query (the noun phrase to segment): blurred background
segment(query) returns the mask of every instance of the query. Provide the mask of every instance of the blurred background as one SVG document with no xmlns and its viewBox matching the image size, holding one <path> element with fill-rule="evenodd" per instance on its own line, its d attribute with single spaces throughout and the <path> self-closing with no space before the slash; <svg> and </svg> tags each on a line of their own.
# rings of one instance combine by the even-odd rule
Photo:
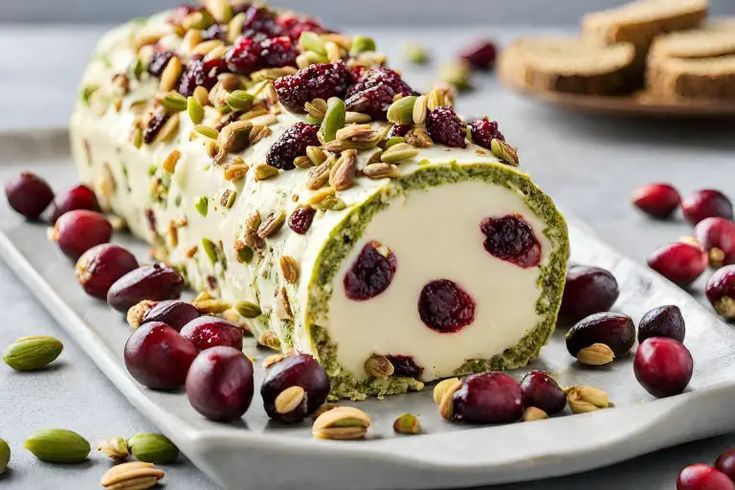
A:
<svg viewBox="0 0 735 490">
<path fill-rule="evenodd" d="M 337 26 L 375 23 L 386 24 L 437 24 L 456 23 L 489 24 L 520 23 L 539 25 L 547 24 L 574 23 L 585 12 L 623 4 L 624 0 L 559 0 L 552 2 L 548 0 L 373 0 L 359 1 L 355 0 L 282 0 L 270 3 L 278 6 L 306 12 L 317 12 L 326 22 Z M 23 1 L 1 0 L 0 5 L 0 22 L 22 22 L 115 23 L 177 5 L 180 0 L 65 0 L 27 0 Z M 735 14 L 735 0 L 711 0 L 712 12 L 718 15 Z"/>
</svg>

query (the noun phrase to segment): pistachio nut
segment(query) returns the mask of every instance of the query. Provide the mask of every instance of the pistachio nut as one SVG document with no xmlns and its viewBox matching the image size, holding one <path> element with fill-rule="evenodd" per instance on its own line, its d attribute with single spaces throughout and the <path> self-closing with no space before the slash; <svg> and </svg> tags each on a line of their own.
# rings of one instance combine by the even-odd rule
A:
<svg viewBox="0 0 735 490">
<path fill-rule="evenodd" d="M 517 150 L 507 143 L 499 139 L 496 138 L 491 141 L 491 151 L 493 155 L 511 166 L 519 166 L 519 160 Z"/>
<path fill-rule="evenodd" d="M 583 348 L 578 352 L 576 357 L 578 361 L 584 364 L 592 366 L 602 366 L 613 362 L 615 358 L 614 353 L 610 347 L 603 343 L 595 343 L 587 347 Z"/>
<path fill-rule="evenodd" d="M 364 438 L 371 424 L 371 418 L 363 411 L 353 407 L 341 406 L 332 409 L 321 414 L 315 421 L 312 428 L 313 436 L 319 439 L 348 440 L 352 440 Z"/>
<path fill-rule="evenodd" d="M 419 152 L 417 149 L 405 143 L 398 143 L 385 150 L 381 155 L 381 161 L 385 163 L 397 163 L 417 156 Z"/>
<path fill-rule="evenodd" d="M 244 90 L 235 90 L 226 96 L 225 101 L 228 106 L 233 110 L 238 111 L 245 111 L 249 110 L 252 106 L 255 97 L 246 91 Z"/>
<path fill-rule="evenodd" d="M 280 393 L 279 393 L 274 402 L 276 412 L 282 415 L 289 414 L 301 407 L 305 412 L 306 408 L 306 392 L 303 387 L 295 385 L 287 388 Z"/>
<path fill-rule="evenodd" d="M 386 379 L 394 374 L 394 367 L 390 360 L 384 356 L 373 355 L 364 363 L 364 368 L 368 375 L 381 379 Z"/>
<path fill-rule="evenodd" d="M 235 304 L 235 308 L 242 317 L 251 319 L 260 316 L 262 312 L 260 308 L 256 303 L 248 301 L 240 301 Z"/>
<path fill-rule="evenodd" d="M 570 408 L 574 414 L 584 413 L 606 408 L 611 406 L 607 393 L 600 389 L 590 386 L 584 385 L 572 386 L 567 391 L 567 401 Z"/>
<path fill-rule="evenodd" d="M 28 371 L 41 369 L 53 361 L 59 356 L 63 349 L 63 344 L 56 338 L 49 336 L 34 336 L 20 338 L 14 343 L 9 345 L 4 352 L 3 357 L 4 362 L 13 369 L 20 371 Z"/>
<path fill-rule="evenodd" d="M 426 64 L 429 60 L 429 56 L 427 51 L 425 47 L 417 42 L 412 42 L 408 43 L 404 46 L 404 51 L 406 59 L 415 64 Z"/>
<path fill-rule="evenodd" d="M 84 438 L 78 434 L 72 431 L 63 429 L 49 429 L 35 432 L 30 435 L 25 442 L 23 446 L 40 459 L 52 463 L 79 463 L 87 459 L 89 453 L 91 448 L 89 442 Z"/>
<path fill-rule="evenodd" d="M 318 54 L 326 57 L 326 52 L 325 43 L 324 39 L 318 34 L 310 31 L 306 31 L 301 34 L 298 42 L 303 51 L 310 51 Z"/>
<path fill-rule="evenodd" d="M 350 54 L 353 56 L 365 52 L 371 51 L 375 51 L 376 47 L 376 44 L 373 38 L 366 36 L 362 35 L 358 35 L 353 37 L 350 49 Z"/>
<path fill-rule="evenodd" d="M 187 111 L 190 118 L 195 125 L 199 124 L 203 121 L 205 113 L 204 114 L 204 109 L 199 101 L 193 96 L 189 96 L 187 99 Z"/>
<path fill-rule="evenodd" d="M 396 418 L 393 424 L 394 431 L 398 433 L 411 435 L 421 433 L 421 427 L 419 419 L 416 415 L 409 413 L 404 413 Z"/>
<path fill-rule="evenodd" d="M 433 400 L 436 405 L 440 404 L 444 394 L 448 388 L 456 383 L 460 379 L 456 378 L 449 378 L 443 380 L 436 384 L 433 390 Z"/>
<path fill-rule="evenodd" d="M 439 412 L 442 417 L 447 420 L 452 420 L 454 416 L 454 402 L 453 397 L 454 393 L 460 389 L 463 383 L 459 379 L 455 378 L 444 387 L 439 404 Z"/>
<path fill-rule="evenodd" d="M 460 63 L 452 63 L 441 67 L 440 72 L 440 79 L 443 81 L 459 90 L 468 90 L 471 86 L 471 72 L 469 66 L 465 63 L 458 62 Z"/>
<path fill-rule="evenodd" d="M 401 125 L 413 123 L 413 110 L 418 96 L 410 96 L 405 96 L 393 102 L 389 107 L 387 113 L 387 119 L 392 123 Z"/>
<path fill-rule="evenodd" d="M 153 433 L 138 433 L 127 441 L 131 456 L 140 461 L 157 464 L 165 464 L 170 463 L 176 460 L 179 454 L 179 450 L 168 438 L 161 434 Z"/>
<path fill-rule="evenodd" d="M 152 463 L 138 462 L 129 462 L 114 466 L 107 471 L 102 477 L 100 482 L 103 487 L 107 489 L 126 490 L 145 490 L 154 487 L 160 479 L 165 476 L 165 472 L 157 468 Z"/>
<path fill-rule="evenodd" d="M 146 314 L 156 303 L 155 301 L 147 300 L 143 300 L 132 307 L 128 310 L 126 317 L 127 322 L 133 329 L 137 329 L 142 323 L 143 319 Z"/>
<path fill-rule="evenodd" d="M 333 141 L 336 137 L 337 131 L 341 129 L 345 126 L 345 118 L 346 112 L 344 103 L 339 97 L 331 97 L 327 102 L 327 108 L 321 124 L 320 131 L 325 142 Z"/>
<path fill-rule="evenodd" d="M 10 448 L 6 441 L 0 438 L 0 476 L 6 472 L 8 464 L 10 460 L 11 452 Z"/>
<path fill-rule="evenodd" d="M 97 444 L 97 450 L 113 460 L 123 460 L 127 458 L 129 454 L 127 441 L 122 437 L 117 436 L 106 439 Z"/>
</svg>

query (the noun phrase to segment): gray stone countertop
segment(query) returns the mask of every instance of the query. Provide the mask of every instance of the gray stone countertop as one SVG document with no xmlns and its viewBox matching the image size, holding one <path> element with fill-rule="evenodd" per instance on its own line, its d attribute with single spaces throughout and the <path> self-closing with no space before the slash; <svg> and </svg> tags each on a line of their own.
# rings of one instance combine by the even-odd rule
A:
<svg viewBox="0 0 735 490">
<path fill-rule="evenodd" d="M 653 181 L 670 181 L 686 193 L 703 187 L 715 187 L 735 196 L 735 121 L 699 121 L 613 119 L 569 113 L 539 105 L 505 91 L 492 74 L 475 77 L 475 90 L 459 98 L 458 107 L 465 114 L 487 114 L 498 120 L 508 140 L 519 147 L 523 166 L 563 207 L 585 220 L 598 234 L 622 252 L 641 262 L 654 247 L 692 232 L 681 218 L 668 222 L 651 222 L 634 211 L 628 202 L 632 188 Z M 115 434 L 127 435 L 154 429 L 111 384 L 4 265 L 0 264 L 0 343 L 1 347 L 30 330 L 58 336 L 67 346 L 62 360 L 50 371 L 21 375 L 0 364 L 0 436 L 10 441 L 13 450 L 12 471 L 0 481 L 0 487 L 16 489 L 76 489 L 99 488 L 99 478 L 109 464 L 97 454 L 85 465 L 60 467 L 39 462 L 22 448 L 22 441 L 34 428 L 73 427 L 93 441 Z M 65 126 L 76 94 L 76 85 L 95 41 L 104 28 L 99 26 L 27 26 L 5 25 L 0 28 L 0 44 L 6 48 L 0 63 L 0 129 Z M 735 446 L 735 433 L 657 452 L 617 465 L 569 477 L 498 487 L 510 489 L 633 488 L 673 488 L 678 469 L 692 462 L 712 462 L 721 450 Z M 449 60 L 460 46 L 484 32 L 503 43 L 522 33 L 539 32 L 530 27 L 514 26 L 437 30 L 422 30 L 416 28 L 360 29 L 373 35 L 415 88 L 423 91 L 434 80 L 438 63 Z M 174 489 L 215 489 L 212 482 L 187 461 L 168 467 L 166 487 Z M 401 59 L 401 46 L 410 39 L 431 47 L 434 64 L 414 69 Z M 701 298 L 702 278 L 692 290 Z M 303 490 L 309 490 L 309 475 L 305 473 Z"/>
</svg>

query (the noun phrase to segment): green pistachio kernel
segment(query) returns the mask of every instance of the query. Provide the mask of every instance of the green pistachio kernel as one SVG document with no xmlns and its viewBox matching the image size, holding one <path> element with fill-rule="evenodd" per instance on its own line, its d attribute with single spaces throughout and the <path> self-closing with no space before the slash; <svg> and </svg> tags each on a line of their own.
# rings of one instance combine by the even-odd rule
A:
<svg viewBox="0 0 735 490">
<path fill-rule="evenodd" d="M 327 100 L 327 110 L 321 124 L 320 130 L 324 138 L 325 142 L 333 141 L 336 137 L 337 131 L 343 128 L 345 124 L 346 111 L 344 102 L 340 98 L 332 97 Z"/>
<path fill-rule="evenodd" d="M 139 80 L 143 73 L 145 68 L 143 61 L 138 57 L 136 57 L 129 67 L 129 72 L 132 78 Z"/>
<path fill-rule="evenodd" d="M 161 100 L 161 104 L 168 109 L 174 111 L 183 111 L 187 109 L 187 99 L 182 95 L 175 91 L 171 91 L 165 95 Z"/>
<path fill-rule="evenodd" d="M 310 31 L 307 31 L 302 33 L 299 39 L 299 45 L 303 51 L 310 51 L 316 53 L 320 55 L 326 56 L 326 52 L 325 43 L 324 39 L 318 34 Z"/>
<path fill-rule="evenodd" d="M 258 304 L 248 301 L 239 301 L 235 306 L 235 308 L 242 317 L 250 319 L 258 317 L 262 312 Z"/>
<path fill-rule="evenodd" d="M 387 114 L 387 119 L 394 124 L 413 124 L 413 109 L 418 97 L 416 96 L 404 96 L 392 103 L 388 109 Z"/>
<path fill-rule="evenodd" d="M 460 62 L 444 65 L 440 70 L 440 79 L 445 82 L 453 86 L 459 90 L 468 90 L 471 86 L 471 72 L 469 66 L 465 63 Z"/>
<path fill-rule="evenodd" d="M 38 370 L 44 368 L 58 357 L 63 349 L 63 344 L 56 338 L 49 336 L 31 336 L 21 338 L 8 346 L 4 352 L 3 357 L 4 362 L 13 369 L 20 371 L 27 371 Z"/>
<path fill-rule="evenodd" d="M 25 440 L 24 447 L 40 459 L 52 463 L 79 463 L 86 460 L 91 449 L 89 442 L 84 438 L 78 434 L 72 431 L 61 429 L 50 429 L 48 430 L 42 430 L 33 433 Z"/>
<path fill-rule="evenodd" d="M 192 96 L 187 97 L 187 111 L 190 118 L 194 124 L 198 125 L 203 121 L 205 113 L 204 109 L 198 100 Z"/>
<path fill-rule="evenodd" d="M 194 206 L 201 216 L 206 217 L 208 213 L 208 198 L 205 196 L 200 196 L 196 198 L 195 197 Z"/>
<path fill-rule="evenodd" d="M 385 149 L 387 149 L 397 144 L 401 143 L 405 143 L 405 138 L 400 136 L 393 136 L 395 137 L 391 137 L 386 141 L 385 145 Z"/>
<path fill-rule="evenodd" d="M 194 129 L 196 132 L 208 138 L 217 140 L 219 133 L 216 129 L 209 126 L 199 124 L 194 127 Z"/>
<path fill-rule="evenodd" d="M 242 263 L 249 263 L 252 259 L 254 255 L 254 250 L 249 246 L 245 246 L 236 250 L 237 260 Z"/>
<path fill-rule="evenodd" d="M 203 238 L 201 241 L 202 246 L 207 256 L 212 264 L 217 263 L 218 259 L 217 248 L 215 244 L 211 240 L 207 238 Z"/>
<path fill-rule="evenodd" d="M 423 45 L 413 42 L 406 44 L 404 48 L 405 57 L 411 62 L 415 64 L 425 64 L 429 61 L 429 57 L 428 53 L 426 49 Z"/>
<path fill-rule="evenodd" d="M 362 35 L 358 35 L 353 37 L 350 51 L 350 54 L 354 56 L 354 55 L 369 51 L 375 51 L 376 47 L 376 44 L 373 38 L 366 36 Z"/>
<path fill-rule="evenodd" d="M 161 434 L 151 433 L 139 433 L 128 440 L 128 446 L 133 457 L 139 461 L 157 464 L 166 464 L 174 462 L 179 455 L 179 450 L 168 438 Z"/>
<path fill-rule="evenodd" d="M 244 90 L 236 90 L 229 94 L 228 94 L 225 101 L 226 101 L 227 106 L 236 111 L 247 111 L 252 107 L 254 96 Z"/>
<path fill-rule="evenodd" d="M 419 153 L 417 149 L 410 145 L 405 143 L 398 143 L 384 151 L 381 155 L 381 161 L 387 163 L 398 163 L 404 160 L 415 157 Z"/>
<path fill-rule="evenodd" d="M 6 472 L 8 463 L 9 463 L 11 455 L 11 451 L 9 446 L 6 441 L 0 439 L 0 475 Z"/>
</svg>

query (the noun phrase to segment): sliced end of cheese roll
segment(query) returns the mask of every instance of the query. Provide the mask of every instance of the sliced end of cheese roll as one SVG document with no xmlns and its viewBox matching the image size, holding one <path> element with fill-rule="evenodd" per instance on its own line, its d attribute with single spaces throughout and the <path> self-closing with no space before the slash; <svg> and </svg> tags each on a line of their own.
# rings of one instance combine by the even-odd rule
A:
<svg viewBox="0 0 735 490">
<path fill-rule="evenodd" d="M 292 349 L 312 354 L 324 365 L 332 381 L 332 397 L 366 398 L 420 389 L 427 380 L 489 369 L 520 367 L 536 356 L 553 329 L 563 287 L 568 250 L 566 224 L 552 202 L 517 166 L 517 153 L 498 130 L 498 124 L 485 118 L 467 124 L 453 111 L 451 92 L 440 86 L 421 96 L 384 64 L 370 39 L 326 32 L 317 21 L 290 13 L 222 1 L 161 14 L 119 28 L 104 37 L 84 77 L 82 95 L 71 121 L 72 147 L 82 181 L 93 184 L 105 209 L 125 219 L 132 232 L 152 243 L 157 258 L 179 268 L 194 288 L 218 300 L 206 307 L 246 326 L 263 345 L 285 351 Z M 251 32 L 246 24 L 254 18 L 265 31 Z"/>
</svg>

